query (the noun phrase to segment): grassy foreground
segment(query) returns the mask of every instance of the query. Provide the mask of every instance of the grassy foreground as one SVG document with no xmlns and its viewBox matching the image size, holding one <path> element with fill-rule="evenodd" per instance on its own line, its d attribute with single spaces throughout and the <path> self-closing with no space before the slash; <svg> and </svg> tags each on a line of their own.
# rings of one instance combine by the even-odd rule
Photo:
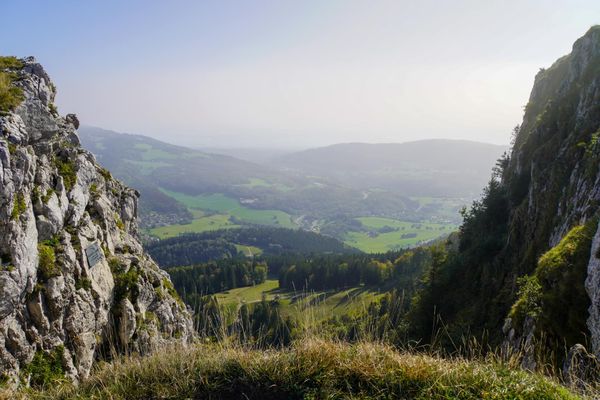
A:
<svg viewBox="0 0 600 400">
<path fill-rule="evenodd" d="M 285 350 L 253 350 L 213 345 L 201 345 L 191 348 L 171 348 L 146 358 L 130 357 L 99 367 L 92 377 L 77 388 L 67 385 L 59 386 L 38 392 L 29 391 L 18 395 L 7 393 L 5 398 L 62 399 L 349 399 L 568 399 L 579 398 L 560 385 L 540 375 L 512 369 L 497 363 L 468 362 L 460 359 L 444 360 L 420 354 L 402 353 L 382 345 L 366 343 L 352 345 L 314 339 L 306 339 Z"/>
</svg>

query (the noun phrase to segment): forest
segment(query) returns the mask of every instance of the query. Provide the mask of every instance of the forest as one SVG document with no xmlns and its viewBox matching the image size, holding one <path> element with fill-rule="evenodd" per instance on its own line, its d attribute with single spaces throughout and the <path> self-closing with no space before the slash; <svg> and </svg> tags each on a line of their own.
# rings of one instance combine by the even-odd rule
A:
<svg viewBox="0 0 600 400">
<path fill-rule="evenodd" d="M 326 253 L 339 254 L 359 253 L 359 250 L 350 247 L 334 238 L 298 229 L 272 228 L 259 226 L 236 229 L 226 229 L 201 233 L 191 233 L 157 241 L 149 241 L 145 247 L 158 264 L 165 268 L 203 263 L 211 260 L 237 257 L 239 252 L 235 245 L 252 246 L 258 248 L 265 255 Z"/>
</svg>

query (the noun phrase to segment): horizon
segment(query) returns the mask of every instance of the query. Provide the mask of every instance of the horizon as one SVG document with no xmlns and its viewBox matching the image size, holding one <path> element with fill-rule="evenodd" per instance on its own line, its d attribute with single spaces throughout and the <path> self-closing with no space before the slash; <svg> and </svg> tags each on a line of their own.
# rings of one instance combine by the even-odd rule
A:
<svg viewBox="0 0 600 400">
<path fill-rule="evenodd" d="M 0 32 L 14 40 L 1 44 L 0 53 L 22 57 L 34 55 L 61 88 L 56 100 L 60 113 L 76 113 L 84 124 L 120 132 L 132 132 L 192 148 L 309 148 L 349 142 L 400 143 L 431 138 L 469 140 L 507 146 L 513 127 L 520 123 L 536 72 L 571 51 L 572 43 L 594 25 L 600 23 L 600 3 L 589 0 L 563 1 L 546 8 L 541 0 L 480 3 L 466 0 L 450 5 L 431 1 L 420 3 L 383 1 L 373 5 L 357 1 L 232 3 L 179 1 L 175 5 L 137 0 L 124 3 L 116 1 L 75 3 L 64 1 L 49 3 L 39 0 L 26 3 L 8 3 L 3 10 L 6 16 Z M 30 15 L 30 23 L 20 25 L 18 15 Z"/>
<path fill-rule="evenodd" d="M 267 151 L 298 152 L 347 145 L 401 145 L 413 143 L 432 141 L 440 141 L 463 142 L 510 148 L 510 144 L 499 144 L 488 142 L 475 140 L 455 138 L 440 138 L 436 137 L 394 142 L 368 142 L 364 141 L 346 142 L 340 142 L 322 145 L 303 147 L 276 147 L 258 146 L 254 147 L 250 146 L 245 147 L 233 146 L 228 147 L 226 146 L 221 147 L 213 146 L 192 146 L 172 141 L 167 138 L 157 138 L 142 133 L 126 132 L 120 132 L 97 126 L 82 124 L 79 130 L 87 128 L 101 130 L 115 134 L 137 136 L 159 141 L 169 145 L 177 146 L 205 152 L 209 153 L 212 150 L 232 150 Z"/>
</svg>

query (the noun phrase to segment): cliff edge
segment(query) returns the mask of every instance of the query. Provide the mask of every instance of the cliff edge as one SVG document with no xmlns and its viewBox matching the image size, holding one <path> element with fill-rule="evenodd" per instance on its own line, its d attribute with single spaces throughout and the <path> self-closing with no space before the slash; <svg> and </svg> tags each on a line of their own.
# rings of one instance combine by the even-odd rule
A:
<svg viewBox="0 0 600 400">
<path fill-rule="evenodd" d="M 175 340 L 187 342 L 193 338 L 192 318 L 173 288 L 168 274 L 160 269 L 143 250 L 137 236 L 137 207 L 138 193 L 115 180 L 108 171 L 99 166 L 92 154 L 81 148 L 76 130 L 80 123 L 74 115 L 60 116 L 53 102 L 57 91 L 46 72 L 33 58 L 20 60 L 6 56 L 0 64 L 0 73 L 17 100 L 2 110 L 0 116 L 0 369 L 4 382 L 34 379 L 35 364 L 50 363 L 74 381 L 87 377 L 95 360 L 108 358 L 116 352 L 127 351 L 149 352 L 163 343 Z"/>
</svg>

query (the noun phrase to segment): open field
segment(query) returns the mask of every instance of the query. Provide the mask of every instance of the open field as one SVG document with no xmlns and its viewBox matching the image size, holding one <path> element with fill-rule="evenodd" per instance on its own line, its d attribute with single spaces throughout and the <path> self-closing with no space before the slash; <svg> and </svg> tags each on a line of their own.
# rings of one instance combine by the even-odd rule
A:
<svg viewBox="0 0 600 400">
<path fill-rule="evenodd" d="M 259 178 L 249 178 L 248 182 L 237 186 L 250 188 L 259 187 L 271 187 L 275 186 L 271 183 L 266 181 L 266 180 Z"/>
<path fill-rule="evenodd" d="M 240 184 L 236 186 L 253 189 L 251 188 L 270 188 L 275 189 L 282 192 L 292 191 L 295 188 L 279 183 L 272 183 L 260 178 L 249 178 L 247 183 Z"/>
<path fill-rule="evenodd" d="M 470 206 L 472 200 L 467 198 L 439 197 L 419 197 L 411 196 L 410 199 L 419 202 L 419 211 L 425 211 L 431 214 L 433 219 L 431 222 L 437 222 L 446 221 L 458 222 L 462 220 L 459 211 L 464 206 Z"/>
<path fill-rule="evenodd" d="M 186 206 L 191 209 L 207 210 L 229 215 L 243 223 L 274 226 L 288 228 L 297 228 L 290 215 L 282 211 L 276 210 L 259 210 L 246 207 L 240 204 L 238 200 L 232 198 L 221 194 L 200 195 L 192 196 L 181 193 L 169 191 L 162 189 L 164 193 L 174 198 Z"/>
<path fill-rule="evenodd" d="M 384 295 L 377 288 L 373 288 L 361 286 L 349 288 L 339 291 L 332 290 L 313 292 L 296 292 L 279 289 L 278 280 L 274 279 L 268 279 L 262 284 L 249 287 L 238 288 L 215 294 L 220 305 L 230 312 L 234 312 L 241 303 L 247 304 L 260 301 L 264 295 L 267 300 L 278 299 L 282 307 L 281 311 L 283 315 L 293 317 L 306 322 L 317 323 L 325 320 L 333 316 L 348 315 L 353 315 L 366 310 L 369 304 Z"/>
<path fill-rule="evenodd" d="M 241 227 L 235 224 L 230 221 L 229 216 L 220 214 L 214 214 L 216 215 L 205 216 L 194 218 L 190 224 L 177 224 L 159 227 L 148 230 L 148 233 L 161 239 L 165 239 L 170 237 L 174 237 L 184 233 L 197 233 L 214 230 L 234 228 Z"/>
<path fill-rule="evenodd" d="M 145 143 L 135 143 L 134 148 L 141 151 L 141 156 L 143 160 L 148 161 L 159 160 L 176 159 L 177 155 L 170 153 L 158 148 L 156 148 L 149 144 Z"/>
<path fill-rule="evenodd" d="M 260 255 L 263 251 L 259 248 L 255 246 L 251 246 L 239 244 L 235 244 L 235 246 L 238 251 L 239 252 L 243 252 L 246 257 L 251 257 Z"/>
<path fill-rule="evenodd" d="M 418 223 L 378 217 L 363 217 L 357 218 L 369 232 L 360 232 L 352 231 L 347 233 L 344 242 L 363 251 L 371 253 L 379 253 L 402 248 L 411 247 L 450 233 L 456 229 L 456 225 L 450 224 L 422 223 Z"/>
</svg>

